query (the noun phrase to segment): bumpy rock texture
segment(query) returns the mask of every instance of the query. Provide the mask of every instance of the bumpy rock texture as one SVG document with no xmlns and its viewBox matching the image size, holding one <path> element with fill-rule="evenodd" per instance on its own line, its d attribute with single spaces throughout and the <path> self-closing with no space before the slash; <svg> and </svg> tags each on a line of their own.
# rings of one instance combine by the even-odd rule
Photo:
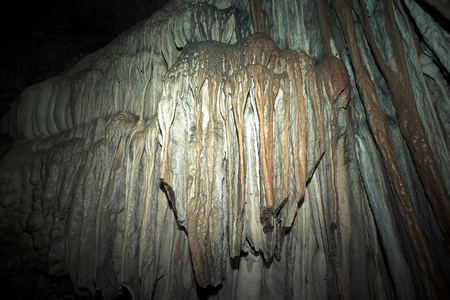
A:
<svg viewBox="0 0 450 300">
<path fill-rule="evenodd" d="M 89 0 L 72 1 L 68 0 L 50 0 L 40 1 L 18 0 L 6 3 L 2 7 L 2 12 L 0 16 L 0 37 L 2 44 L 0 51 L 0 118 L 5 113 L 11 100 L 15 99 L 26 87 L 62 73 L 86 56 L 103 47 L 116 36 L 150 15 L 164 5 L 168 1 L 160 0 L 149 1 L 141 0 L 129 0 L 125 2 L 120 0 L 112 0 L 107 3 L 103 1 Z"/>
<path fill-rule="evenodd" d="M 55 278 L 69 278 L 75 293 L 82 295 L 100 294 L 106 299 L 115 299 L 123 289 L 134 299 L 198 298 L 206 294 L 219 299 L 321 299 L 328 298 L 387 299 L 439 298 L 449 293 L 450 276 L 450 169 L 448 148 L 450 132 L 450 95 L 448 82 L 450 35 L 414 1 L 301 1 L 211 1 L 207 4 L 194 1 L 172 1 L 153 16 L 124 33 L 102 49 L 81 60 L 67 72 L 27 88 L 2 121 L 2 131 L 15 139 L 11 147 L 1 153 L 0 176 L 0 231 L 1 275 L 5 288 L 19 282 L 31 284 L 43 300 L 57 287 L 24 278 L 35 269 Z"/>
</svg>

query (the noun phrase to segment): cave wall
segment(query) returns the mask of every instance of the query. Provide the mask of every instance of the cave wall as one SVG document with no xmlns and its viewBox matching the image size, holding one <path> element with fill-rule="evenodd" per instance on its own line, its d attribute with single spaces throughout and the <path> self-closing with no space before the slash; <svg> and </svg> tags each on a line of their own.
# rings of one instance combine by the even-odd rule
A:
<svg viewBox="0 0 450 300">
<path fill-rule="evenodd" d="M 0 231 L 3 282 L 11 286 L 32 268 L 54 276 L 68 276 L 77 295 L 101 295 L 106 299 L 115 299 L 123 286 L 136 299 L 195 298 L 210 291 L 219 299 L 325 298 L 402 299 L 439 298 L 449 292 L 450 266 L 448 237 L 450 174 L 448 147 L 450 109 L 448 79 L 449 33 L 415 1 L 292 1 L 255 3 L 251 1 L 173 1 L 146 20 L 125 32 L 103 48 L 88 56 L 65 73 L 28 87 L 2 121 L 2 131 L 16 139 L 12 147 L 1 156 Z"/>
<path fill-rule="evenodd" d="M 163 0 L 145 1 L 138 0 L 122 1 L 110 1 L 106 4 L 102 1 L 86 1 L 46 0 L 42 1 L 18 0 L 3 4 L 0 19 L 0 37 L 3 45 L 0 49 L 0 119 L 8 109 L 11 102 L 17 99 L 20 93 L 27 87 L 64 72 L 87 55 L 92 53 L 106 45 L 119 34 L 145 19 L 163 6 L 167 1 Z"/>
</svg>

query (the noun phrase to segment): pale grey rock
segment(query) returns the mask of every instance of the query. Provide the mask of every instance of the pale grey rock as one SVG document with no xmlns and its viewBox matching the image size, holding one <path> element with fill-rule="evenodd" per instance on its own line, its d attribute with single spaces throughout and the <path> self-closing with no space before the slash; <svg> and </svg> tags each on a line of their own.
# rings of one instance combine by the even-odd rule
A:
<svg viewBox="0 0 450 300">
<path fill-rule="evenodd" d="M 431 16 L 426 13 L 415 1 L 407 0 L 405 3 L 415 22 L 417 26 L 427 45 L 432 49 L 440 63 L 446 68 L 448 73 L 450 69 L 450 59 L 448 55 L 448 50 L 450 46 L 450 34 L 445 30 L 438 25 Z"/>
<path fill-rule="evenodd" d="M 337 20 L 329 19 L 333 53 L 342 60 L 349 74 L 348 86 L 330 99 L 329 88 L 336 81 L 324 81 L 326 69 L 319 63 L 326 54 L 315 1 L 281 1 L 263 5 L 271 25 L 272 40 L 261 34 L 253 35 L 248 1 L 214 1 L 172 1 L 159 12 L 121 35 L 103 49 L 85 58 L 66 73 L 26 89 L 10 114 L 2 120 L 2 130 L 17 138 L 10 151 L 3 154 L 0 166 L 0 240 L 11 245 L 23 263 L 42 264 L 50 275 L 68 275 L 76 293 L 88 296 L 100 291 L 105 299 L 115 299 L 120 288 L 126 288 L 134 299 L 193 299 L 213 289 L 212 299 L 322 299 L 339 297 L 364 299 L 423 298 L 426 293 L 415 255 L 405 229 L 382 155 L 375 142 L 355 80 L 354 68 Z M 356 29 L 358 46 L 364 67 L 373 82 L 386 121 L 397 162 L 418 218 L 439 260 L 440 267 L 449 274 L 448 247 L 443 240 L 397 121 L 389 89 L 372 56 L 360 25 Z M 410 30 L 401 29 L 415 101 L 447 187 L 450 171 L 447 162 L 448 105 L 449 86 L 431 58 L 417 52 Z M 386 27 L 382 5 L 377 1 L 366 1 L 372 28 L 378 28 L 375 41 L 388 62 L 394 49 L 385 40 Z M 266 178 L 272 174 L 274 216 L 262 219 L 270 193 Z M 273 129 L 273 147 L 266 149 L 262 138 L 269 140 L 268 128 Z M 273 153 L 272 161 L 265 166 L 263 150 Z M 334 12 L 326 5 L 326 17 L 334 18 Z M 361 14 L 361 7 L 354 5 L 355 15 Z M 406 21 L 397 16 L 400 28 Z"/>
</svg>

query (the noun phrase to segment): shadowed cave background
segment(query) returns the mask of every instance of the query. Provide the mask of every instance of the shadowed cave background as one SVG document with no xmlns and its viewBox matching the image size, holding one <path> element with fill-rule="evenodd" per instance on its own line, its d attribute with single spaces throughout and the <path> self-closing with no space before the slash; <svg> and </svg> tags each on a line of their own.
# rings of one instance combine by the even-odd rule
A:
<svg viewBox="0 0 450 300">
<path fill-rule="evenodd" d="M 320 299 L 329 298 L 388 299 L 440 299 L 449 294 L 450 170 L 448 146 L 450 134 L 449 45 L 449 4 L 444 1 L 336 1 L 168 1 L 128 1 L 46 1 L 12 4 L 2 12 L 1 86 L 0 223 L 0 290 L 11 299 L 130 299 L 214 298 L 223 299 Z"/>
</svg>

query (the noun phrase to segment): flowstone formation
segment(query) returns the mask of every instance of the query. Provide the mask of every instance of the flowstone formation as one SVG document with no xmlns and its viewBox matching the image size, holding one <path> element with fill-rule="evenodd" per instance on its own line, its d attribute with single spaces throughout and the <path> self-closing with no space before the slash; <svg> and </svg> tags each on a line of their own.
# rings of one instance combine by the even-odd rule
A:
<svg viewBox="0 0 450 300">
<path fill-rule="evenodd" d="M 441 299 L 450 294 L 450 248 L 448 236 L 450 220 L 450 157 L 448 149 L 450 130 L 449 57 L 449 34 L 425 7 L 411 0 L 299 1 L 221 1 L 173 0 L 157 13 L 122 34 L 104 48 L 84 58 L 65 73 L 25 89 L 1 122 L 1 132 L 9 135 L 14 142 L 0 147 L 0 287 L 17 299 L 72 299 L 75 294 L 84 297 L 151 299 L 192 299 L 210 297 L 220 299 Z"/>
<path fill-rule="evenodd" d="M 324 104 L 319 97 L 313 60 L 306 55 L 287 50 L 282 52 L 269 37 L 263 34 L 255 34 L 233 45 L 227 45 L 214 42 L 203 42 L 190 45 L 184 49 L 166 76 L 158 115 L 162 136 L 162 164 L 161 179 L 178 221 L 187 231 L 194 270 L 198 284 L 203 287 L 220 285 L 228 258 L 223 256 L 239 257 L 241 251 L 259 253 L 269 262 L 274 254 L 280 259 L 285 232 L 291 227 L 296 214 L 299 202 L 304 196 L 306 183 L 324 152 Z"/>
</svg>

